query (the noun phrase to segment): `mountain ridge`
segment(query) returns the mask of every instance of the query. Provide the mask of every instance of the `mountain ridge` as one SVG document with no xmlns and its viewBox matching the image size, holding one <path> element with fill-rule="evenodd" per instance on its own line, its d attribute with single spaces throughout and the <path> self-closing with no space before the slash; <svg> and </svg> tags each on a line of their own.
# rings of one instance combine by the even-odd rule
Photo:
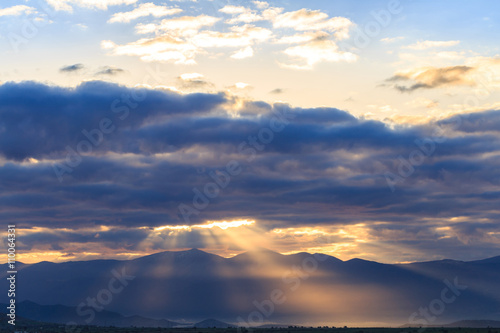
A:
<svg viewBox="0 0 500 333">
<path fill-rule="evenodd" d="M 107 294 L 111 299 L 103 306 L 106 310 L 128 316 L 136 315 L 148 318 L 168 318 L 176 322 L 199 322 L 210 317 L 228 323 L 237 323 L 239 319 L 246 320 L 254 311 L 269 312 L 269 316 L 252 316 L 263 322 L 257 324 L 300 322 L 304 323 L 359 324 L 359 317 L 368 322 L 382 322 L 391 325 L 404 323 L 408 316 L 440 296 L 443 290 L 453 283 L 467 286 L 446 309 L 440 317 L 440 322 L 452 322 L 466 318 L 497 319 L 500 311 L 500 291 L 497 284 L 500 279 L 500 265 L 494 257 L 483 262 L 436 262 L 403 264 L 388 264 L 358 259 L 343 261 L 331 256 L 302 253 L 285 255 L 270 251 L 256 251 L 229 258 L 222 257 L 194 249 L 186 251 L 168 251 L 129 260 L 105 260 L 53 263 L 46 262 L 22 266 L 17 275 L 19 288 L 16 292 L 17 302 L 26 300 L 45 305 L 77 306 L 88 299 L 103 299 L 102 295 Z M 0 275 L 0 289 L 9 290 L 4 270 Z M 8 302 L 7 294 L 0 294 L 0 302 Z M 261 310 L 264 304 L 273 311 Z M 276 289 L 283 295 L 274 297 Z M 273 304 L 269 304 L 270 299 L 279 299 Z"/>
<path fill-rule="evenodd" d="M 387 263 L 355 257 L 350 259 L 344 260 L 337 258 L 337 257 L 322 253 L 317 253 L 299 252 L 288 254 L 284 254 L 264 248 L 242 252 L 231 257 L 225 257 L 209 252 L 201 250 L 197 248 L 193 248 L 188 250 L 171 251 L 171 250 L 157 252 L 139 257 L 127 259 L 112 259 L 114 258 L 104 259 L 73 260 L 57 262 L 47 261 L 46 260 L 34 263 L 24 263 L 20 261 L 16 261 L 16 265 L 31 265 L 45 263 L 57 264 L 64 263 L 86 262 L 90 261 L 97 262 L 104 262 L 109 261 L 120 262 L 143 259 L 146 258 L 153 258 L 156 256 L 170 255 L 187 254 L 204 254 L 222 259 L 230 259 L 245 255 L 264 253 L 269 253 L 286 257 L 305 254 L 304 255 L 324 256 L 335 260 L 341 262 L 358 261 L 373 262 L 381 264 L 396 265 L 406 265 L 422 263 L 428 264 L 435 263 L 500 263 L 500 255 L 482 259 L 468 260 L 461 260 L 445 258 L 443 259 L 427 261 L 419 261 L 400 263 Z M 1 265 L 8 264 L 5 262 L 0 264 Z"/>
</svg>

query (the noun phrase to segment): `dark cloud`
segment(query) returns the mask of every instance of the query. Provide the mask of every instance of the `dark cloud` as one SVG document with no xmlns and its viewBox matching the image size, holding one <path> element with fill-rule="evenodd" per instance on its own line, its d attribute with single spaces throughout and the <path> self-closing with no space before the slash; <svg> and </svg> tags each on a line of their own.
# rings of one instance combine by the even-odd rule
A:
<svg viewBox="0 0 500 333">
<path fill-rule="evenodd" d="M 447 85 L 473 85 L 474 83 L 465 76 L 475 69 L 469 66 L 453 66 L 449 67 L 445 67 L 439 68 L 433 67 L 423 70 L 414 70 L 404 74 L 397 74 L 387 79 L 386 82 L 395 83 L 392 87 L 401 92 L 412 92 L 419 89 L 431 89 Z M 415 83 L 406 86 L 397 83 L 404 81 L 409 81 Z"/>
<path fill-rule="evenodd" d="M 417 83 L 409 86 L 395 85 L 394 88 L 399 91 L 402 92 L 411 92 L 415 90 L 424 88 L 427 89 L 433 88 L 433 86 L 426 84 L 421 83 Z"/>
<path fill-rule="evenodd" d="M 439 125 L 444 127 L 446 126 L 450 126 L 454 128 L 458 131 L 470 133 L 499 132 L 500 130 L 500 112 L 497 110 L 493 111 L 488 111 L 479 113 L 465 114 L 459 114 L 443 120 L 439 122 Z"/>
<path fill-rule="evenodd" d="M 273 94 L 282 94 L 284 91 L 285 90 L 281 88 L 277 88 L 272 90 L 268 93 Z"/>
<path fill-rule="evenodd" d="M 451 117 L 436 124 L 392 127 L 378 121 L 359 119 L 344 111 L 333 108 L 294 108 L 289 105 L 247 101 L 237 117 L 227 112 L 232 103 L 222 94 L 179 94 L 158 90 L 134 89 L 95 80 L 73 88 L 62 88 L 33 82 L 7 83 L 0 86 L 0 154 L 4 162 L 0 167 L 0 219 L 25 227 L 67 228 L 69 232 L 50 236 L 33 234 L 26 242 L 46 244 L 52 239 L 55 244 L 92 242 L 96 233 L 80 233 L 78 229 L 108 226 L 112 230 L 99 232 L 99 237 L 107 247 L 118 246 L 132 250 L 137 248 L 148 233 L 139 227 L 185 224 L 178 209 L 179 204 L 192 205 L 194 189 L 202 190 L 232 160 L 238 161 L 242 170 L 198 215 L 192 216 L 192 222 L 249 218 L 258 220 L 262 228 L 366 223 L 377 237 L 395 233 L 417 233 L 416 239 L 399 241 L 398 245 L 450 253 L 458 246 L 466 244 L 483 252 L 499 250 L 490 232 L 498 232 L 491 226 L 499 220 L 498 205 L 500 178 L 499 138 L 500 110 Z M 59 181 L 52 165 L 65 163 L 69 148 L 75 150 L 80 142 L 90 139 L 83 132 L 98 128 L 103 118 L 110 119 L 116 128 L 88 153 L 83 154 L 79 163 Z M 281 117 L 286 125 L 274 132 L 269 143 L 257 142 L 259 149 L 249 153 L 250 141 L 262 136 L 273 120 Z M 386 177 L 388 172 L 400 177 L 395 193 L 390 190 Z M 451 227 L 449 238 L 439 238 L 435 229 L 444 224 Z M 455 217 L 462 217 L 466 227 L 452 222 Z M 188 244 L 202 244 L 194 233 Z M 166 247 L 164 241 L 155 244 L 159 248 Z M 388 236 L 383 241 L 396 242 Z M 448 133 L 435 138 L 436 133 Z"/>
<path fill-rule="evenodd" d="M 185 74 L 177 77 L 177 84 L 182 90 L 191 91 L 197 91 L 202 90 L 204 91 L 209 90 L 213 90 L 216 86 L 202 75 L 198 74 L 191 76 Z"/>
<path fill-rule="evenodd" d="M 77 64 L 62 67 L 59 71 L 61 72 L 68 73 L 72 73 L 77 72 L 83 69 L 84 67 L 84 65 L 79 63 Z"/>
<path fill-rule="evenodd" d="M 110 75 L 112 76 L 123 73 L 124 71 L 123 69 L 114 67 L 107 66 L 103 66 L 96 74 L 97 75 Z"/>
<path fill-rule="evenodd" d="M 48 157 L 49 155 L 62 156 L 68 146 L 75 148 L 79 142 L 86 139 L 84 131 L 91 131 L 99 127 L 100 122 L 105 118 L 111 120 L 113 125 L 121 131 L 137 129 L 153 118 L 157 120 L 177 114 L 206 113 L 225 101 L 223 94 L 215 95 L 193 94 L 184 96 L 167 92 L 141 89 L 130 89 L 125 87 L 99 81 L 91 81 L 82 84 L 74 89 L 48 86 L 33 82 L 13 83 L 6 83 L 0 86 L 0 97 L 3 103 L 0 109 L 0 122 L 4 129 L 0 135 L 0 153 L 10 159 L 22 160 L 28 157 Z"/>
</svg>

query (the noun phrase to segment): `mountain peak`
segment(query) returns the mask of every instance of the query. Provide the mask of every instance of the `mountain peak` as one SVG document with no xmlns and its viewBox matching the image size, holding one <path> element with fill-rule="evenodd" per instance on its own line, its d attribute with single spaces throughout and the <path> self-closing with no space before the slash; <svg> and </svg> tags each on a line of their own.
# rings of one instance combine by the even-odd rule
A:
<svg viewBox="0 0 500 333">
<path fill-rule="evenodd" d="M 207 253 L 197 248 L 191 248 L 191 249 L 184 252 L 200 252 Z"/>
<path fill-rule="evenodd" d="M 227 323 L 220 321 L 216 319 L 207 319 L 193 325 L 194 327 L 201 328 L 214 328 L 212 327 L 219 328 L 227 328 L 234 327 L 234 325 L 231 325 Z"/>
<path fill-rule="evenodd" d="M 181 251 L 167 251 L 159 252 L 149 255 L 141 257 L 134 259 L 134 261 L 160 261 L 183 260 L 196 261 L 210 258 L 215 259 L 221 259 L 223 258 L 215 254 L 210 253 L 194 248 L 190 249 Z"/>
<path fill-rule="evenodd" d="M 283 255 L 277 252 L 268 249 L 263 247 L 257 247 L 257 248 L 241 253 L 231 258 L 232 259 L 239 260 L 243 260 L 241 259 L 247 260 L 251 258 L 255 259 L 263 257 L 282 257 Z"/>
</svg>

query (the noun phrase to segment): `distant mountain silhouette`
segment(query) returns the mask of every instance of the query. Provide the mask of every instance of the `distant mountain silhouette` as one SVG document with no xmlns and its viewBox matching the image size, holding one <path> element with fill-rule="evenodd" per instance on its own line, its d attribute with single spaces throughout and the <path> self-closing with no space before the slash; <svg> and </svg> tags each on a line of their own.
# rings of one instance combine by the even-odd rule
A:
<svg viewBox="0 0 500 333">
<path fill-rule="evenodd" d="M 267 324 L 263 325 L 257 326 L 257 328 L 289 328 L 291 326 L 296 326 L 298 325 L 281 324 Z"/>
<path fill-rule="evenodd" d="M 204 320 L 193 325 L 194 327 L 199 328 L 225 328 L 234 327 L 236 326 L 214 319 L 206 319 L 208 320 Z"/>
<path fill-rule="evenodd" d="M 60 305 L 40 305 L 30 301 L 24 301 L 17 304 L 16 309 L 16 314 L 22 317 L 32 320 L 42 322 L 64 324 L 71 322 L 81 325 L 85 325 L 84 317 L 77 314 L 76 307 L 72 307 Z M 90 324 L 98 326 L 105 326 L 128 327 L 132 326 L 141 327 L 154 327 L 171 328 L 181 324 L 163 319 L 158 320 L 137 316 L 132 316 L 126 317 L 114 312 L 103 310 L 99 312 L 95 312 L 95 317 Z M 8 304 L 0 304 L 0 307 L 4 313 Z"/>
<path fill-rule="evenodd" d="M 447 324 L 435 325 L 422 325 L 422 327 L 442 327 L 459 328 L 457 327 L 464 328 L 500 328 L 500 321 L 494 320 L 462 320 L 451 323 Z M 404 328 L 411 327 L 416 327 L 416 325 L 406 324 L 400 327 Z"/>
<path fill-rule="evenodd" d="M 214 319 L 207 319 L 194 324 L 182 323 L 183 324 L 163 319 L 158 320 L 139 316 L 132 316 L 126 317 L 117 313 L 103 310 L 97 313 L 95 318 L 91 324 L 97 326 L 134 327 L 160 327 L 164 328 L 183 327 L 212 328 L 226 328 L 235 327 L 235 325 L 230 324 Z M 72 307 L 59 305 L 40 305 L 30 301 L 24 301 L 17 304 L 16 310 L 17 316 L 25 319 L 29 321 L 48 323 L 66 324 L 72 321 L 80 326 L 86 324 L 81 316 L 78 315 L 76 307 Z M 5 313 L 4 309 L 9 305 L 0 303 L 1 313 Z"/>
<path fill-rule="evenodd" d="M 473 328 L 500 328 L 500 321 L 490 320 L 461 320 L 463 321 L 459 321 L 445 325 L 443 326 L 448 327 L 452 327 Z"/>
<path fill-rule="evenodd" d="M 176 322 L 185 321 L 198 322 L 207 318 L 218 318 L 224 322 L 237 324 L 241 320 L 243 325 L 253 318 L 256 326 L 271 323 L 290 323 L 313 324 L 320 322 L 338 324 L 373 322 L 399 325 L 409 321 L 409 317 L 423 307 L 429 307 L 430 302 L 440 298 L 444 288 L 448 288 L 444 280 L 452 284 L 455 278 L 460 285 L 468 286 L 450 303 L 445 303 L 445 309 L 429 325 L 444 324 L 465 319 L 494 320 L 500 317 L 500 257 L 468 262 L 449 260 L 393 265 L 358 259 L 343 261 L 330 256 L 304 253 L 285 255 L 262 249 L 227 258 L 193 249 L 187 251 L 163 252 L 131 260 L 99 260 L 57 263 L 44 262 L 28 265 L 19 265 L 16 298 L 18 302 L 27 300 L 43 305 L 61 305 L 75 307 L 83 303 L 83 310 L 92 311 L 85 304 L 90 297 L 107 301 L 101 312 L 95 311 L 96 318 L 107 311 L 126 316 L 141 315 L 140 321 L 149 318 L 167 318 Z M 0 265 L 0 290 L 8 290 L 5 277 L 6 265 Z M 0 293 L 0 302 L 8 303 L 7 293 Z M 280 293 L 279 302 L 270 301 L 277 291 Z M 135 277 L 132 279 L 116 279 L 122 274 Z M 113 294 L 108 291 L 111 282 L 114 290 Z M 83 319 L 90 319 L 89 311 Z M 257 311 L 263 316 L 251 315 Z"/>
<path fill-rule="evenodd" d="M 20 316 L 16 314 L 16 322 L 15 320 L 16 325 L 14 326 L 7 322 L 11 319 L 5 315 L 6 311 L 2 308 L 0 311 L 0 332 L 13 332 L 18 331 L 22 332 L 26 329 L 29 329 L 28 332 L 39 332 L 40 326 L 44 326 L 47 329 L 54 328 L 54 331 L 59 331 L 60 324 L 42 322 L 28 319 Z M 16 330 L 16 327 L 21 329 Z"/>
<path fill-rule="evenodd" d="M 485 263 L 500 263 L 500 256 L 496 256 L 496 257 L 489 258 L 481 260 L 471 261 L 474 263 L 480 263 L 478 264 Z"/>
</svg>

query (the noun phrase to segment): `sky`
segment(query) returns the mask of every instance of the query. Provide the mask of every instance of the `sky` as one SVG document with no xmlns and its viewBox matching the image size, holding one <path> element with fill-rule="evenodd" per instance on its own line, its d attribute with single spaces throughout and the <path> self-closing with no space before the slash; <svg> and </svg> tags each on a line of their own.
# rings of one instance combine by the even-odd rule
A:
<svg viewBox="0 0 500 333">
<path fill-rule="evenodd" d="M 101 258 L 133 258 L 161 251 L 198 248 L 227 257 L 260 247 L 287 254 L 301 252 L 324 253 L 346 260 L 355 257 L 389 263 L 443 259 L 472 260 L 500 255 L 500 103 L 500 5 L 493 1 L 266 1 L 189 0 L 153 1 L 123 0 L 6 0 L 0 4 L 0 220 L 17 226 L 18 259 L 24 262 L 82 260 Z"/>
</svg>

